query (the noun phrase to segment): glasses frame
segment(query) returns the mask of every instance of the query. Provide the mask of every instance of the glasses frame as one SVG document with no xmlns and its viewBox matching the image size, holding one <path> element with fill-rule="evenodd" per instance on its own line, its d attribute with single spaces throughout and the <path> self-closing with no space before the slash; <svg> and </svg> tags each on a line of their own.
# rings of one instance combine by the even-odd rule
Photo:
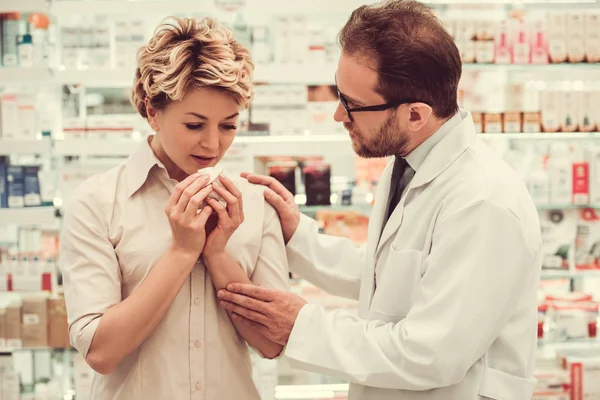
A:
<svg viewBox="0 0 600 400">
<path fill-rule="evenodd" d="M 389 109 L 397 107 L 403 104 L 415 103 L 420 101 L 413 99 L 404 99 L 392 102 L 376 105 L 369 106 L 365 106 L 353 108 L 349 107 L 348 100 L 345 95 L 342 94 L 337 86 L 337 79 L 336 82 L 336 88 L 338 97 L 346 112 L 350 121 L 354 122 L 354 118 L 351 113 L 360 112 L 372 112 L 385 111 Z"/>
</svg>

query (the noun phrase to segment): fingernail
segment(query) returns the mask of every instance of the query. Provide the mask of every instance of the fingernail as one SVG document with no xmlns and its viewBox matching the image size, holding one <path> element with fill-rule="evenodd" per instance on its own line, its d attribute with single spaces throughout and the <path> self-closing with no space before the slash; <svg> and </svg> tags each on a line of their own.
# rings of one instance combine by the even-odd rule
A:
<svg viewBox="0 0 600 400">
<path fill-rule="evenodd" d="M 227 287 L 228 292 L 229 291 L 233 291 L 234 290 L 234 286 L 231 284 L 230 283 Z"/>
<path fill-rule="evenodd" d="M 224 307 L 226 304 L 226 302 L 224 301 L 220 301 L 220 305 Z"/>
<path fill-rule="evenodd" d="M 225 294 L 223 290 L 220 290 L 218 293 L 218 297 L 220 298 L 224 298 Z"/>
</svg>

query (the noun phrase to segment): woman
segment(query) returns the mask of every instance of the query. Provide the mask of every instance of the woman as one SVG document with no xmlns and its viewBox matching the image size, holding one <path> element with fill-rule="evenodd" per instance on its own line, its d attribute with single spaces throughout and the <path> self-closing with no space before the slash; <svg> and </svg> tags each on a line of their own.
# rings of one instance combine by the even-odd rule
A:
<svg viewBox="0 0 600 400">
<path fill-rule="evenodd" d="M 132 102 L 155 132 L 126 162 L 106 173 L 93 177 L 80 188 L 65 218 L 62 239 L 62 263 L 71 341 L 97 373 L 92 388 L 92 399 L 259 399 L 251 377 L 251 366 L 245 341 L 267 358 L 279 356 L 282 347 L 257 335 L 243 325 L 234 326 L 226 312 L 217 305 L 215 292 L 231 282 L 246 282 L 283 289 L 287 289 L 287 262 L 280 224 L 275 211 L 264 202 L 262 191 L 241 179 L 235 181 L 221 177 L 220 184 L 206 187 L 209 178 L 196 171 L 218 164 L 236 135 L 239 111 L 251 102 L 253 65 L 247 50 L 235 42 L 232 33 L 212 20 L 179 19 L 159 26 L 152 39 L 139 52 Z M 213 190 L 227 202 L 226 206 L 207 196 Z M 219 217 L 213 230 L 206 226 L 212 213 Z M 205 200 L 209 204 L 199 210 Z"/>
</svg>

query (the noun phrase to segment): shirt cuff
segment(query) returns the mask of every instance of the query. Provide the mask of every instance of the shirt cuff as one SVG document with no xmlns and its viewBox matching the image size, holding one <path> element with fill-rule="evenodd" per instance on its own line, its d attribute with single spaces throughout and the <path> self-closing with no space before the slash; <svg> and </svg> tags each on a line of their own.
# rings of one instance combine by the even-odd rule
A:
<svg viewBox="0 0 600 400">
<path fill-rule="evenodd" d="M 78 351 L 82 355 L 84 359 L 86 359 L 93 339 L 100 322 L 100 317 L 98 317 L 86 324 L 85 322 L 80 320 L 72 325 L 70 330 L 72 334 L 71 335 L 71 343 Z"/>
</svg>

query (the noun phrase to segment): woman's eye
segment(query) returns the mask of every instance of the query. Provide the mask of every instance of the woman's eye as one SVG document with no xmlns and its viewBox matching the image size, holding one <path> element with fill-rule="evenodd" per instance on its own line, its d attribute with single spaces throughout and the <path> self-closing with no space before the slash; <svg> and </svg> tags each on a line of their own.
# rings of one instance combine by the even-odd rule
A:
<svg viewBox="0 0 600 400">
<path fill-rule="evenodd" d="M 236 130 L 237 128 L 237 126 L 235 125 L 223 125 L 222 128 L 226 130 Z"/>
<path fill-rule="evenodd" d="M 199 130 L 203 128 L 203 124 L 185 124 L 186 127 L 191 130 Z"/>
</svg>

